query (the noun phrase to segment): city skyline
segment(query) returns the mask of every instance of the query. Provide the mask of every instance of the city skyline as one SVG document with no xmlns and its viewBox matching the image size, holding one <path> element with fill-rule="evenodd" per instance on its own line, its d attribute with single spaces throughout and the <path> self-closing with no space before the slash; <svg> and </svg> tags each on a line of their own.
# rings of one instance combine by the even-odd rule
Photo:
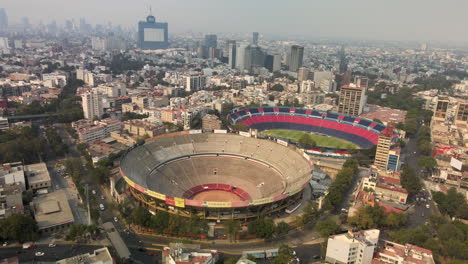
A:
<svg viewBox="0 0 468 264">
<path fill-rule="evenodd" d="M 96 2 L 86 0 L 78 2 L 70 1 L 46 0 L 38 2 L 29 0 L 19 2 L 5 2 L 1 7 L 5 8 L 11 24 L 18 23 L 22 17 L 28 17 L 31 23 L 43 22 L 48 23 L 55 19 L 59 22 L 72 18 L 78 21 L 82 17 L 92 24 L 106 24 L 110 21 L 114 25 L 136 28 L 138 22 L 148 15 L 150 5 L 158 21 L 169 22 L 171 33 L 181 33 L 189 31 L 210 33 L 223 32 L 240 33 L 257 31 L 264 35 L 275 37 L 331 38 L 373 40 L 406 41 L 441 41 L 453 43 L 468 43 L 468 36 L 461 34 L 466 23 L 463 19 L 463 10 L 468 9 L 468 2 L 453 0 L 443 2 L 434 0 L 409 2 L 401 0 L 394 1 L 390 4 L 384 4 L 369 0 L 360 0 L 349 2 L 318 3 L 302 0 L 286 5 L 282 2 L 261 0 L 250 3 L 244 0 L 233 2 L 219 3 L 213 0 L 195 1 L 180 0 L 159 2 L 138 0 L 132 2 L 107 0 Z"/>
</svg>

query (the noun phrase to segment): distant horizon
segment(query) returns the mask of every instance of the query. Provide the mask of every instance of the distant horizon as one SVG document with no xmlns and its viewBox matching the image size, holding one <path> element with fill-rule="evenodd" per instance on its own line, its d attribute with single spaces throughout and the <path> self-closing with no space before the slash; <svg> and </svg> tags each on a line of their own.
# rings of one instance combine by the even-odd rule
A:
<svg viewBox="0 0 468 264">
<path fill-rule="evenodd" d="M 144 20 L 149 13 L 149 6 L 152 5 L 152 13 L 158 21 L 169 22 L 169 33 L 182 34 L 189 31 L 206 34 L 220 32 L 227 34 L 243 34 L 256 31 L 263 35 L 286 38 L 296 37 L 310 40 L 317 39 L 347 39 L 369 41 L 386 41 L 449 44 L 468 44 L 468 35 L 464 33 L 467 25 L 464 12 L 468 7 L 468 1 L 449 0 L 445 1 L 431 0 L 415 0 L 410 2 L 403 0 L 395 0 L 390 3 L 378 3 L 372 0 L 335 1 L 315 3 L 307 0 L 297 0 L 291 3 L 277 0 L 259 0 L 252 2 L 241 0 L 234 2 L 221 2 L 213 0 L 205 0 L 193 1 L 185 0 L 161 1 L 135 0 L 130 3 L 122 0 L 102 0 L 97 2 L 89 0 L 76 1 L 66 0 L 23 0 L 19 3 L 15 1 L 4 2 L 0 8 L 5 8 L 10 24 L 18 24 L 23 17 L 28 17 L 31 24 L 43 23 L 48 24 L 55 20 L 60 24 L 69 19 L 74 19 L 77 24 L 82 17 L 89 23 L 106 25 L 110 21 L 113 26 L 120 25 L 126 28 L 136 28 L 138 21 Z"/>
</svg>

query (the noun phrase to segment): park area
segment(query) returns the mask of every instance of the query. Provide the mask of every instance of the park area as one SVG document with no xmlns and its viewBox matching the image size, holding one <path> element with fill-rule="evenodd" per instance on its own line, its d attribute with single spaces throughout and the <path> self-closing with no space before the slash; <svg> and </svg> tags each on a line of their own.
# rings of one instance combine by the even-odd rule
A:
<svg viewBox="0 0 468 264">
<path fill-rule="evenodd" d="M 290 130 L 266 130 L 262 132 L 266 135 L 282 138 L 289 139 L 294 142 L 299 142 L 299 140 L 304 134 L 308 134 L 311 139 L 313 139 L 318 147 L 336 148 L 341 149 L 356 149 L 359 147 L 354 144 L 350 142 L 340 139 L 332 137 L 324 136 L 300 131 Z"/>
</svg>

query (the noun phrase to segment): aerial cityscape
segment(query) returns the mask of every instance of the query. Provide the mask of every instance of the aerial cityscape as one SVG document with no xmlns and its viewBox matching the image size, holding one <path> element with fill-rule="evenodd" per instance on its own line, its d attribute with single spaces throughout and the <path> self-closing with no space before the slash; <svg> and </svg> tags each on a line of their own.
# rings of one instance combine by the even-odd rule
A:
<svg viewBox="0 0 468 264">
<path fill-rule="evenodd" d="M 367 0 L 321 3 L 314 1 L 184 1 L 37 1 L 27 0 L 0 3 L 0 264 L 26 263 L 89 264 L 140 263 L 185 264 L 288 264 L 311 263 L 356 264 L 460 264 L 468 261 L 468 38 L 466 34 L 468 2 L 427 0 L 423 3 L 398 0 L 387 3 Z"/>
</svg>

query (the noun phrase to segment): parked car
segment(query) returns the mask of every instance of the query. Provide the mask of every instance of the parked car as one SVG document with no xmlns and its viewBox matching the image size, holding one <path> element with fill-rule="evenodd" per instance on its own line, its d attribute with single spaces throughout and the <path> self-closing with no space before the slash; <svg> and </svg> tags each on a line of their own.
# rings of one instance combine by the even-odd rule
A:
<svg viewBox="0 0 468 264">
<path fill-rule="evenodd" d="M 114 217 L 114 221 L 117 222 L 118 222 L 118 218 L 116 217 Z"/>
<path fill-rule="evenodd" d="M 44 256 L 44 252 L 37 252 L 36 251 L 35 256 Z"/>
<path fill-rule="evenodd" d="M 49 248 L 53 248 L 56 247 L 56 244 L 50 243 L 49 246 Z"/>
<path fill-rule="evenodd" d="M 428 208 L 429 210 L 430 206 L 429 204 L 428 204 L 426 204 L 426 208 Z"/>
<path fill-rule="evenodd" d="M 3 244 L 3 245 L 5 248 L 8 244 L 9 243 L 5 241 Z"/>
<path fill-rule="evenodd" d="M 103 204 L 101 204 L 99 205 L 100 209 L 101 210 L 103 210 L 101 211 L 105 210 L 105 208 Z"/>
<path fill-rule="evenodd" d="M 94 190 L 91 191 L 93 195 L 96 195 L 96 191 Z"/>
</svg>

